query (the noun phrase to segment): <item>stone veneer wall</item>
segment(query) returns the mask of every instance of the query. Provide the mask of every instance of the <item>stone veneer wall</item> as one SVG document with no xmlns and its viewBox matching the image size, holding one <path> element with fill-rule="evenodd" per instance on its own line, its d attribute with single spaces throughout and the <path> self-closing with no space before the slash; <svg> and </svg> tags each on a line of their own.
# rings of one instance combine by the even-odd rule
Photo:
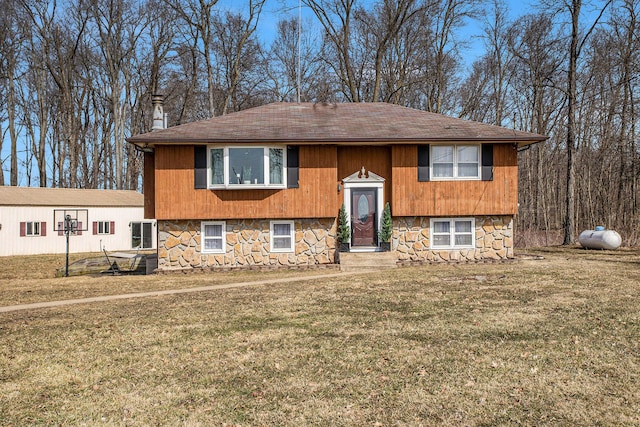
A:
<svg viewBox="0 0 640 427">
<path fill-rule="evenodd" d="M 434 250 L 430 248 L 430 217 L 394 217 L 394 230 L 392 238 L 392 250 L 396 251 L 398 261 L 432 262 L 461 261 L 497 260 L 514 258 L 513 217 L 509 216 L 475 217 L 475 249 L 445 250 Z"/>
<path fill-rule="evenodd" d="M 323 219 L 303 219 L 294 221 L 295 235 L 295 251 L 288 253 L 270 253 L 270 220 L 226 220 L 226 252 L 218 254 L 201 253 L 201 221 L 158 221 L 158 269 L 163 270 L 193 268 L 217 268 L 259 266 L 290 266 L 330 264 L 335 262 L 336 232 L 336 218 L 325 218 Z"/>
</svg>

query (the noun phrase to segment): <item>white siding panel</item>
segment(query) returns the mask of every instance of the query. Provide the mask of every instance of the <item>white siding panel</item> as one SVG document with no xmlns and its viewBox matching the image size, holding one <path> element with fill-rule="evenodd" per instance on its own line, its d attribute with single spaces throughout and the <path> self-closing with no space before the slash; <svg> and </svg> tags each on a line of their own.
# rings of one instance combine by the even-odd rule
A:
<svg viewBox="0 0 640 427">
<path fill-rule="evenodd" d="M 0 206 L 0 256 L 58 253 L 66 253 L 66 236 L 60 236 L 54 230 L 54 222 L 53 213 L 54 209 L 77 209 L 64 207 Z M 131 250 L 131 222 L 148 222 L 152 220 L 144 220 L 144 211 L 142 207 L 94 207 L 88 208 L 88 219 L 87 230 L 79 236 L 69 236 L 69 253 L 90 252 L 99 252 L 104 248 L 110 252 L 114 251 Z M 29 221 L 46 222 L 46 236 L 20 236 L 20 222 L 31 222 Z M 111 235 L 93 235 L 93 229 L 92 225 L 94 221 L 111 221 L 115 223 L 115 233 Z M 153 248 L 156 248 L 157 228 L 153 220 L 152 230 L 153 238 Z"/>
</svg>

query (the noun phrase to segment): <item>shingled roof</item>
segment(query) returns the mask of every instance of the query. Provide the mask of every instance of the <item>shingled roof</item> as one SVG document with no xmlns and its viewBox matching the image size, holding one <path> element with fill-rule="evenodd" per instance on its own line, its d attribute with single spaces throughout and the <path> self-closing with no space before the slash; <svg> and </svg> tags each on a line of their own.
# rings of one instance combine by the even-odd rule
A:
<svg viewBox="0 0 640 427">
<path fill-rule="evenodd" d="M 144 202 L 143 195 L 137 192 L 128 190 L 71 189 L 57 188 L 23 187 L 0 186 L 0 206 L 49 206 L 72 207 L 144 207 Z"/>
<path fill-rule="evenodd" d="M 393 143 L 464 142 L 480 142 L 485 141 L 509 143 L 516 143 L 520 146 L 545 141 L 546 136 L 460 119 L 386 103 L 344 103 L 336 104 L 314 103 L 273 103 L 255 108 L 130 137 L 127 141 L 141 147 L 159 144 L 253 143 L 277 142 L 303 144 L 357 144 L 380 145 Z"/>
</svg>

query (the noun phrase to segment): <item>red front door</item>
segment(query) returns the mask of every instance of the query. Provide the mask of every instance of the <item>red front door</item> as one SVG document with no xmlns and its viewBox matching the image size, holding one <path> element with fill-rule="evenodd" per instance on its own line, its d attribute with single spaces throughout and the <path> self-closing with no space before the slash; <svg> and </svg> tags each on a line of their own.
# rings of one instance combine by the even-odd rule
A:
<svg viewBox="0 0 640 427">
<path fill-rule="evenodd" d="M 377 246 L 376 219 L 376 189 L 357 189 L 353 188 L 351 192 L 351 204 L 352 246 Z"/>
</svg>

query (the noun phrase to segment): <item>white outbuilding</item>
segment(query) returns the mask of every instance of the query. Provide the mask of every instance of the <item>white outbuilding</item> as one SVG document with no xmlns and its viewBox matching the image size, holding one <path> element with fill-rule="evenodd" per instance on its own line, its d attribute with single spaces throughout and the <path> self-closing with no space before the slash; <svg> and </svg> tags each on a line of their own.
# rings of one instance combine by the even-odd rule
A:
<svg viewBox="0 0 640 427">
<path fill-rule="evenodd" d="M 0 256 L 58 253 L 66 253 L 65 217 L 70 220 L 67 222 L 69 235 L 69 252 L 73 253 L 84 252 L 115 251 L 156 248 L 156 220 L 144 219 L 144 202 L 142 193 L 125 190 L 72 189 L 0 186 Z"/>
</svg>

